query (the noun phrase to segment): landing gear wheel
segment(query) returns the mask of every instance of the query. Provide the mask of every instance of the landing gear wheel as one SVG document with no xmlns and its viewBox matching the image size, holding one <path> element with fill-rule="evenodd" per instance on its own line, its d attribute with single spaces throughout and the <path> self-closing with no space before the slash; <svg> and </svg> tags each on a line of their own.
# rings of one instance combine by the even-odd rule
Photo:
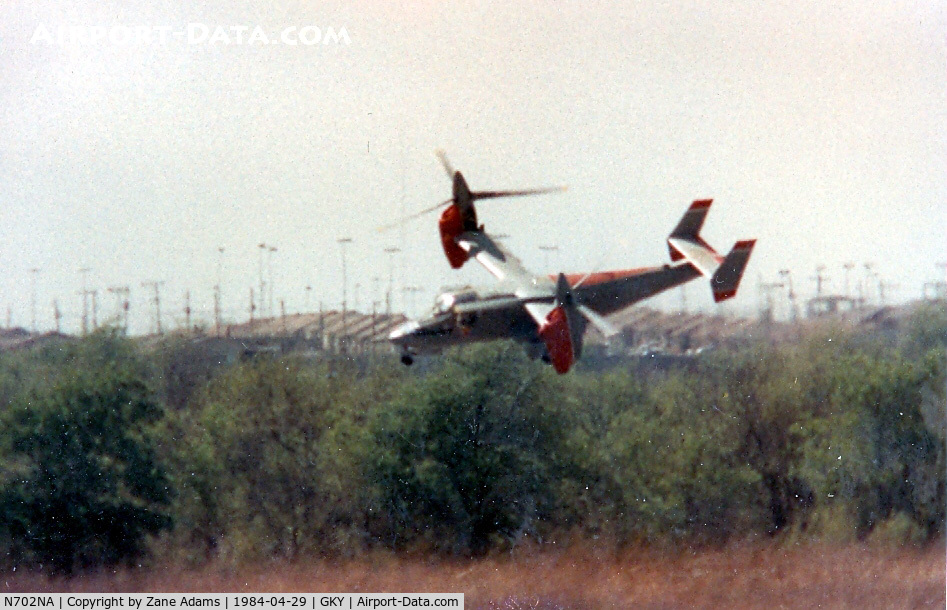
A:
<svg viewBox="0 0 947 610">
<path fill-rule="evenodd" d="M 403 354 L 401 357 L 401 361 L 403 365 L 407 366 L 411 366 L 414 362 L 414 357 L 409 354 Z"/>
</svg>

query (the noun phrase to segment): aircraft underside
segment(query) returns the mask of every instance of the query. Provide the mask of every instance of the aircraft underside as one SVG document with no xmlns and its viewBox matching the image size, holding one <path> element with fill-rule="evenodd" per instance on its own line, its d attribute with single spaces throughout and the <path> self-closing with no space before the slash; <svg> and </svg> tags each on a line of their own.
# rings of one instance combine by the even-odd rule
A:
<svg viewBox="0 0 947 610">
<path fill-rule="evenodd" d="M 402 340 L 392 337 L 392 341 L 400 346 L 402 353 L 410 356 L 439 353 L 450 347 L 476 342 L 511 339 L 523 344 L 531 358 L 544 358 L 548 356 L 536 322 L 519 303 L 508 307 L 484 310 L 461 314 L 443 313 L 408 324 Z M 658 293 L 700 277 L 700 273 L 687 263 L 633 271 L 604 272 L 577 290 L 577 296 L 591 307 L 605 315 L 617 312 Z"/>
</svg>

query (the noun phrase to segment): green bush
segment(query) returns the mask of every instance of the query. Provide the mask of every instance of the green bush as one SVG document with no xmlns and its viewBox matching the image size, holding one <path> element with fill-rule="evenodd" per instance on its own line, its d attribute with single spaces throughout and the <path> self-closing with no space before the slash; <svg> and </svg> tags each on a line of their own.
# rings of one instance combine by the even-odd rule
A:
<svg viewBox="0 0 947 610">
<path fill-rule="evenodd" d="M 141 362 L 129 342 L 105 331 L 62 351 L 62 366 L 52 376 L 16 397 L 5 417 L 8 466 L 0 495 L 0 509 L 13 561 L 36 565 L 60 572 L 135 560 L 142 554 L 146 537 L 170 526 L 170 518 L 164 511 L 172 495 L 163 469 L 156 459 L 151 426 L 162 417 L 162 407 L 154 400 L 144 378 Z"/>
<path fill-rule="evenodd" d="M 919 361 L 908 361 L 894 354 L 885 358 L 870 358 L 857 354 L 836 361 L 833 371 L 835 376 L 829 409 L 808 422 L 799 472 L 811 482 L 823 504 L 843 503 L 850 507 L 856 530 L 864 536 L 877 525 L 899 513 L 906 515 L 930 538 L 944 531 L 945 504 L 944 437 L 923 416 L 924 403 L 936 400 L 943 416 L 943 356 L 935 353 Z"/>
<path fill-rule="evenodd" d="M 375 488 L 380 517 L 377 536 L 385 543 L 398 547 L 413 543 L 458 552 L 481 554 L 493 544 L 514 541 L 524 534 L 534 533 L 554 505 L 557 476 L 562 458 L 562 430 L 557 420 L 546 367 L 526 360 L 519 346 L 506 344 L 479 346 L 449 354 L 433 374 L 407 388 L 389 407 L 379 410 L 370 426 L 375 440 L 375 452 L 366 465 Z"/>
<path fill-rule="evenodd" d="M 399 367 L 393 359 L 352 361 L 259 356 L 246 362 L 230 362 L 231 345 L 169 342 L 143 355 L 131 341 L 106 333 L 0 357 L 0 550 L 8 563 L 41 565 L 62 572 L 135 560 L 156 549 L 164 560 L 229 561 L 357 553 L 369 548 L 426 549 L 475 554 L 511 547 L 526 536 L 541 541 L 583 536 L 613 544 L 636 542 L 721 541 L 760 534 L 840 540 L 865 539 L 887 543 L 935 539 L 944 534 L 947 425 L 945 417 L 945 314 L 936 307 L 918 309 L 902 328 L 878 333 L 826 326 L 793 342 L 720 349 L 683 369 L 645 371 L 630 364 L 599 373 L 579 367 L 564 377 L 531 360 L 512 342 L 481 345 L 450 352 L 423 373 Z"/>
<path fill-rule="evenodd" d="M 375 399 L 383 398 L 386 387 L 378 382 L 387 377 L 379 370 L 371 381 L 359 375 L 355 368 L 341 362 L 313 364 L 297 358 L 260 358 L 232 367 L 215 378 L 178 418 L 169 432 L 180 440 L 173 459 L 176 464 L 175 482 L 181 493 L 176 508 L 180 516 L 180 543 L 199 559 L 210 555 L 247 559 L 266 557 L 295 558 L 301 554 L 348 552 L 360 548 L 363 535 L 364 489 L 357 460 L 365 435 L 358 425 Z"/>
</svg>

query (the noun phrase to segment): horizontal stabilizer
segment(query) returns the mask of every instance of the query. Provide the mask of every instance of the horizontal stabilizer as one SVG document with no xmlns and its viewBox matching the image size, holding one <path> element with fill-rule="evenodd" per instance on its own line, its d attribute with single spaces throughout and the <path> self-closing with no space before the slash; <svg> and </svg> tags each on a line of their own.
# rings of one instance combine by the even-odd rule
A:
<svg viewBox="0 0 947 610">
<path fill-rule="evenodd" d="M 672 260 L 686 259 L 690 263 L 705 277 L 712 276 L 723 259 L 710 247 L 701 240 L 690 240 L 671 237 L 667 240 L 672 253 Z"/>
<path fill-rule="evenodd" d="M 735 296 L 740 282 L 756 241 L 755 239 L 737 242 L 731 251 L 723 260 L 711 279 L 711 285 L 715 302 L 720 302 Z"/>
</svg>

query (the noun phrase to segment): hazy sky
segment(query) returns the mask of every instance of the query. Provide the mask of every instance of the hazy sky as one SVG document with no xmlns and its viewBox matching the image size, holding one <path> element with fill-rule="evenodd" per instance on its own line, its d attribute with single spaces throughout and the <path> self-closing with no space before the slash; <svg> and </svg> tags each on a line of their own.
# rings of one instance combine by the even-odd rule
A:
<svg viewBox="0 0 947 610">
<path fill-rule="evenodd" d="M 474 189 L 569 185 L 566 194 L 482 203 L 480 219 L 537 272 L 637 267 L 667 262 L 666 236 L 693 198 L 715 198 L 703 235 L 721 251 L 743 237 L 760 239 L 732 311 L 755 310 L 757 277 L 776 281 L 778 269 L 791 268 L 798 293 L 811 295 L 816 264 L 826 264 L 832 290 L 843 290 L 845 261 L 857 262 L 852 287 L 873 262 L 897 300 L 919 297 L 922 283 L 942 276 L 936 264 L 947 259 L 947 11 L 943 2 L 627 2 L 415 2 L 407 9 L 388 2 L 248 3 L 186 7 L 170 2 L 14 2 L 0 7 L 0 305 L 18 325 L 30 326 L 30 268 L 40 268 L 36 285 L 40 328 L 53 327 L 51 300 L 59 299 L 67 331 L 79 327 L 81 267 L 90 267 L 89 286 L 100 289 L 100 320 L 115 311 L 107 286 L 131 285 L 133 331 L 148 331 L 152 315 L 143 281 L 161 280 L 165 325 L 181 318 L 185 291 L 190 290 L 195 314 L 209 320 L 220 259 L 226 317 L 246 318 L 250 287 L 259 285 L 259 243 L 271 244 L 275 295 L 292 313 L 303 307 L 311 284 L 311 306 L 339 307 L 342 295 L 340 237 L 348 237 L 349 304 L 366 311 L 388 286 L 388 246 L 401 246 L 397 284 L 419 286 L 415 310 L 425 309 L 440 286 L 493 281 L 476 263 L 452 272 L 440 252 L 435 215 L 384 234 L 374 228 L 450 196 L 450 184 L 433 153 L 443 147 Z M 155 36 L 150 44 L 58 41 L 37 34 L 64 26 L 83 32 L 116 26 L 145 28 Z M 298 40 L 306 26 L 345 31 L 348 39 L 310 45 L 279 43 L 283 30 Z M 228 45 L 170 35 L 159 41 L 159 28 L 198 35 L 220 26 L 234 35 Z M 688 287 L 688 303 L 711 309 L 708 287 L 700 279 Z M 257 25 L 274 44 L 247 41 Z M 543 254 L 539 245 L 559 245 L 558 254 Z M 249 28 L 238 45 L 232 26 Z M 679 303 L 679 291 L 663 301 Z"/>
</svg>

